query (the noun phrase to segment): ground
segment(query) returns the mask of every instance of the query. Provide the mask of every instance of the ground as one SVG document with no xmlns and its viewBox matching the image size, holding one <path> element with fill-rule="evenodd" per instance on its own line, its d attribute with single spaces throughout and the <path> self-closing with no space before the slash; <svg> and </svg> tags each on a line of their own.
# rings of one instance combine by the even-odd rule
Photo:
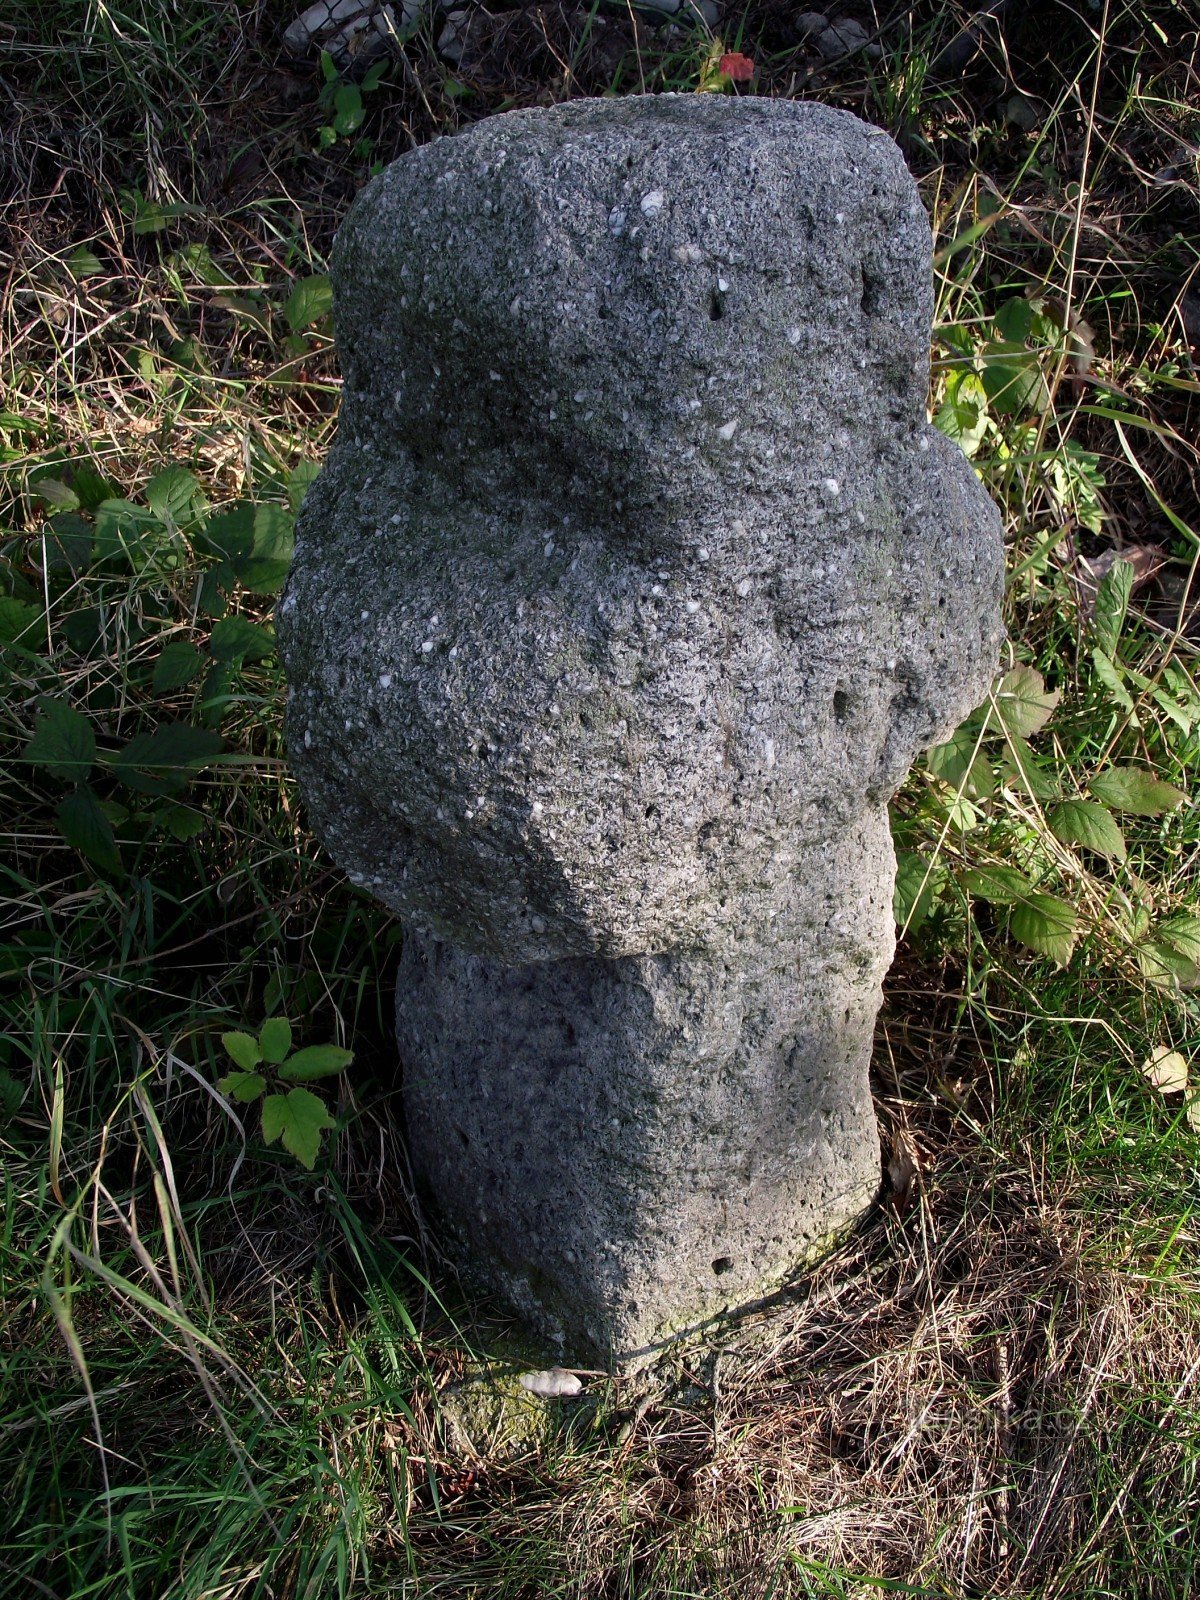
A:
<svg viewBox="0 0 1200 1600">
<path fill-rule="evenodd" d="M 614 4 L 475 9 L 460 61 L 438 54 L 443 20 L 426 21 L 377 67 L 285 57 L 286 4 L 11 1 L 0 23 L 5 114 L 0 136 L 0 618 L 7 925 L 0 944 L 0 1108 L 5 1202 L 0 1239 L 0 1571 L 14 1596 L 421 1596 L 1189 1596 L 1197 1586 L 1200 1432 L 1196 1249 L 1200 939 L 1197 631 L 1200 60 L 1195 12 L 1175 3 L 996 6 L 965 35 L 966 8 L 843 5 L 879 48 L 827 60 L 789 7 L 726 5 L 716 26 L 666 27 Z M 938 300 L 931 415 L 964 448 L 1005 514 L 1009 651 L 990 701 L 916 770 L 894 805 L 901 945 L 878 1030 L 875 1091 L 886 1140 L 882 1201 L 863 1227 L 794 1296 L 631 1378 L 585 1372 L 577 1398 L 527 1398 L 520 1338 L 454 1278 L 409 1191 L 387 1010 L 400 930 L 320 855 L 286 772 L 270 614 L 290 550 L 291 516 L 328 447 L 338 404 L 324 259 L 345 206 L 377 162 L 508 106 L 658 89 L 819 97 L 876 121 L 900 141 L 934 220 Z"/>
</svg>

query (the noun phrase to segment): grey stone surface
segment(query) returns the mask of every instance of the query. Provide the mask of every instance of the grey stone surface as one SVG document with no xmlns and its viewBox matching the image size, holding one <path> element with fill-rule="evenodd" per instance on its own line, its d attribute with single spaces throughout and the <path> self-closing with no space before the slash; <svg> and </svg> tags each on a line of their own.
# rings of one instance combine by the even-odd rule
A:
<svg viewBox="0 0 1200 1600">
<path fill-rule="evenodd" d="M 277 627 L 290 682 L 289 747 L 315 823 L 336 860 L 403 916 L 411 931 L 398 984 L 398 1026 L 416 1165 L 483 1272 L 569 1350 L 581 1339 L 619 1357 L 766 1290 L 861 1213 L 877 1181 L 877 1148 L 866 1083 L 871 1025 L 891 947 L 891 851 L 883 807 L 919 749 L 943 737 L 984 694 L 998 654 L 1000 523 L 964 458 L 925 423 L 931 293 L 929 228 L 912 180 L 891 140 L 849 115 L 812 105 L 711 95 L 594 101 L 501 116 L 403 157 L 366 187 L 340 231 L 331 270 L 346 389 L 336 445 L 305 505 Z"/>
</svg>

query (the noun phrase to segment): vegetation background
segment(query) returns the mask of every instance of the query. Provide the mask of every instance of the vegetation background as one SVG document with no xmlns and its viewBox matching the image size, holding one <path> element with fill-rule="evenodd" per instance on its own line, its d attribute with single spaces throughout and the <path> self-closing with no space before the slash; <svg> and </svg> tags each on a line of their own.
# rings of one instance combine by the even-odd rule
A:
<svg viewBox="0 0 1200 1600">
<path fill-rule="evenodd" d="M 1195 11 L 1165 1 L 837 7 L 869 40 L 840 54 L 779 0 L 725 4 L 718 25 L 659 22 L 608 0 L 530 0 L 413 17 L 380 60 L 286 57 L 283 0 L 9 0 L 0 16 L 0 726 L 5 740 L 0 1075 L 0 1592 L 65 1597 L 581 1596 L 1190 1596 L 1200 1585 L 1200 1350 L 1196 1252 L 1200 1121 L 1199 494 L 1200 58 Z M 412 1206 L 395 1101 L 388 995 L 399 929 L 320 855 L 287 775 L 271 624 L 297 506 L 328 445 L 339 400 L 324 259 L 339 217 L 371 170 L 417 143 L 516 104 L 658 90 L 822 97 L 879 123 L 901 142 L 934 219 L 938 305 L 931 415 L 962 445 L 1003 510 L 1009 543 L 1009 657 L 989 703 L 917 769 L 895 804 L 902 942 L 879 1028 L 876 1087 L 885 1143 L 885 1198 L 864 1227 L 783 1305 L 633 1379 L 587 1374 L 578 1399 L 537 1400 L 512 1383 L 513 1335 L 456 1283 Z"/>
</svg>

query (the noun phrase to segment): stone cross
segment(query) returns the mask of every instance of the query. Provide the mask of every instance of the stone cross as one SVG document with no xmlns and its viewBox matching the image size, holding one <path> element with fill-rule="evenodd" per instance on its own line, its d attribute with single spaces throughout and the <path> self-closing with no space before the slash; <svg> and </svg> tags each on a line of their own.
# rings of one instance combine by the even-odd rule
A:
<svg viewBox="0 0 1200 1600">
<path fill-rule="evenodd" d="M 278 634 L 291 687 L 288 744 L 314 824 L 335 860 L 405 921 L 396 1022 L 413 1167 L 473 1270 L 568 1357 L 632 1358 L 783 1285 L 860 1219 L 879 1189 L 879 1145 L 867 1079 L 872 1030 L 893 945 L 893 854 L 885 806 L 919 750 L 943 738 L 984 697 L 998 657 L 1001 523 L 964 457 L 925 421 L 932 298 L 930 230 L 913 181 L 891 139 L 851 115 L 812 104 L 700 95 L 596 100 L 497 116 L 405 155 L 364 188 L 339 232 L 331 270 L 345 393 L 336 444 L 303 509 Z"/>
</svg>

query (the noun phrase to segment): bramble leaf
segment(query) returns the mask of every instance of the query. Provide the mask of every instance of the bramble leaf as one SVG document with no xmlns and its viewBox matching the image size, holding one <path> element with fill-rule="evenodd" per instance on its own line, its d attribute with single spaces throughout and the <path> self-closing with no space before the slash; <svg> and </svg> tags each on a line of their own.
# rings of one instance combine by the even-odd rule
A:
<svg viewBox="0 0 1200 1600">
<path fill-rule="evenodd" d="M 63 838 L 86 858 L 107 872 L 117 874 L 123 870 L 112 826 L 93 790 L 88 785 L 82 785 L 66 796 L 57 808 L 57 822 Z"/>
<path fill-rule="evenodd" d="M 1069 962 L 1079 935 L 1078 920 L 1074 908 L 1067 902 L 1055 896 L 1036 891 L 1015 905 L 1009 917 L 1009 931 L 1015 939 L 1037 953 L 1048 957 L 1061 967 L 1065 967 Z"/>
<path fill-rule="evenodd" d="M 1116 860 L 1124 860 L 1127 853 L 1125 839 L 1118 824 L 1108 808 L 1094 801 L 1078 800 L 1066 800 L 1049 812 L 1048 821 L 1052 833 L 1062 842 L 1084 847 Z"/>
<path fill-rule="evenodd" d="M 255 1071 L 239 1071 L 228 1074 L 220 1079 L 217 1086 L 220 1092 L 242 1103 L 249 1104 L 261 1097 L 267 1087 L 265 1076 Z"/>
<path fill-rule="evenodd" d="M 336 1046 L 326 1045 L 308 1047 L 299 1051 L 284 1062 L 280 1069 L 280 1077 L 287 1081 L 296 1082 L 312 1081 L 343 1072 L 353 1061 L 353 1052 Z"/>
<path fill-rule="evenodd" d="M 1156 817 L 1175 808 L 1187 799 L 1185 792 L 1162 780 L 1146 769 L 1126 765 L 1107 769 L 1097 774 L 1090 782 L 1090 792 L 1095 798 L 1117 810 L 1141 816 Z"/>
<path fill-rule="evenodd" d="M 268 1095 L 263 1102 L 262 1120 L 264 1141 L 269 1145 L 282 1135 L 283 1146 L 311 1172 L 319 1151 L 322 1131 L 336 1125 L 323 1102 L 309 1090 L 297 1086 L 286 1094 Z"/>
<path fill-rule="evenodd" d="M 284 1061 L 290 1051 L 292 1042 L 292 1027 L 284 1016 L 269 1018 L 264 1024 L 260 1032 L 259 1041 L 263 1061 L 272 1064 L 278 1064 Z"/>
<path fill-rule="evenodd" d="M 262 1055 L 258 1041 L 244 1031 L 231 1031 L 222 1034 L 221 1039 L 222 1044 L 227 1053 L 239 1067 L 248 1072 L 254 1070 L 262 1062 Z"/>
<path fill-rule="evenodd" d="M 1042 674 L 1032 667 L 1021 665 L 1004 675 L 995 693 L 995 713 L 1004 732 L 1013 738 L 1026 739 L 1039 732 L 1048 721 L 1060 699 L 1059 691 L 1047 691 Z"/>
<path fill-rule="evenodd" d="M 90 719 L 64 701 L 42 696 L 39 702 L 40 719 L 25 750 L 27 759 L 46 770 L 53 776 L 71 781 L 85 779 L 94 763 L 96 752 L 95 734 Z"/>
</svg>

